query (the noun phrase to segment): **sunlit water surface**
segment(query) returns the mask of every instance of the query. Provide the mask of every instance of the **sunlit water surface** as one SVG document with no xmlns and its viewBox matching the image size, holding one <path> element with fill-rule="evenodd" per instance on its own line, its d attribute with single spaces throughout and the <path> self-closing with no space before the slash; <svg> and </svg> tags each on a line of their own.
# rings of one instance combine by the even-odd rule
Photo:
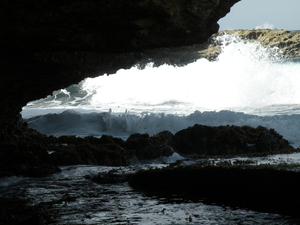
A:
<svg viewBox="0 0 300 225">
<path fill-rule="evenodd" d="M 29 205 L 39 205 L 40 214 L 45 215 L 53 215 L 47 218 L 48 224 L 64 225 L 69 224 L 113 224 L 117 225 L 126 224 L 141 224 L 145 225 L 164 224 L 271 224 L 296 224 L 300 221 L 294 218 L 270 213 L 257 212 L 249 209 L 233 207 L 210 201 L 193 200 L 180 197 L 167 198 L 150 195 L 135 191 L 129 186 L 127 182 L 116 184 L 97 184 L 90 180 L 83 177 L 112 170 L 118 173 L 131 173 L 142 167 L 145 168 L 166 166 L 161 164 L 154 165 L 139 165 L 128 167 L 123 167 L 75 166 L 61 167 L 62 172 L 46 178 L 23 178 L 13 177 L 0 179 L 0 193 L 2 197 L 7 198 L 10 196 L 26 199 Z"/>
</svg>

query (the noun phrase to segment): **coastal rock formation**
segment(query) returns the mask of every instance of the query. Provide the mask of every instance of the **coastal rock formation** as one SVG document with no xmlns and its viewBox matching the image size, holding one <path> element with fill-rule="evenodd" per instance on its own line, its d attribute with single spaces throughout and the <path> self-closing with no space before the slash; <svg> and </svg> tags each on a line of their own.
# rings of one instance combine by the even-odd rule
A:
<svg viewBox="0 0 300 225">
<path fill-rule="evenodd" d="M 300 57 L 300 32 L 298 31 L 279 30 L 273 29 L 254 29 L 252 30 L 234 30 L 220 31 L 210 37 L 208 41 L 204 44 L 198 46 L 198 50 L 196 49 L 200 55 L 200 56 L 209 60 L 215 60 L 221 52 L 221 47 L 223 44 L 216 38 L 226 34 L 230 35 L 234 35 L 240 38 L 246 42 L 257 42 L 261 43 L 264 47 L 278 48 L 278 56 L 284 59 L 290 59 Z"/>
<path fill-rule="evenodd" d="M 218 31 L 217 21 L 230 11 L 230 7 L 240 0 L 209 1 L 205 0 L 139 0 L 129 1 L 125 0 L 97 1 L 87 0 L 40 1 L 30 0 L 25 2 L 20 0 L 9 1 L 3 0 L 0 11 L 1 21 L 0 25 L 1 31 L 0 47 L 1 60 L 0 95 L 1 100 L 0 113 L 0 162 L 1 176 L 17 174 L 38 176 L 45 175 L 58 171 L 57 166 L 64 164 L 74 164 L 78 163 L 108 165 L 127 165 L 131 157 L 135 154 L 141 159 L 146 159 L 170 155 L 176 147 L 173 136 L 166 134 L 150 137 L 146 145 L 140 146 L 144 139 L 139 139 L 140 143 L 136 146 L 132 138 L 127 142 L 105 136 L 99 140 L 87 137 L 83 139 L 73 137 L 51 138 L 42 135 L 28 128 L 20 116 L 21 109 L 29 102 L 49 95 L 53 91 L 79 82 L 86 77 L 94 77 L 105 73 L 109 74 L 114 73 L 121 68 L 129 68 L 133 65 L 147 63 L 149 58 L 156 63 L 185 64 L 202 57 L 213 59 L 217 52 L 204 54 L 200 50 L 218 47 L 213 36 L 206 42 L 209 37 Z M 260 37 L 265 33 L 273 32 L 268 30 L 256 35 L 252 33 L 243 36 L 256 38 Z M 293 44 L 287 39 L 283 39 L 288 47 L 297 48 L 297 44 Z M 287 37 L 297 42 L 292 33 L 286 32 Z M 155 154 L 149 155 L 149 150 L 159 147 Z M 183 62 L 178 56 L 183 54 L 187 56 Z"/>
<path fill-rule="evenodd" d="M 172 202 L 172 199 L 180 197 L 193 200 L 200 199 L 203 201 L 221 202 L 227 205 L 238 206 L 265 212 L 269 212 L 295 216 L 299 218 L 300 203 L 299 190 L 300 184 L 295 181 L 300 179 L 300 173 L 287 168 L 273 167 L 269 165 L 253 166 L 241 165 L 243 166 L 225 165 L 212 165 L 199 162 L 198 164 L 182 166 L 171 166 L 159 169 L 142 170 L 130 177 L 129 184 L 135 189 L 145 192 L 150 195 L 157 195 L 161 198 L 165 198 Z"/>
<path fill-rule="evenodd" d="M 247 153 L 272 152 L 284 149 L 292 148 L 286 140 L 274 130 L 259 126 L 256 128 L 245 126 L 241 127 L 235 126 L 227 126 L 211 127 L 197 124 L 192 127 L 177 132 L 174 136 L 174 147 L 175 151 L 182 154 L 215 155 L 234 155 Z"/>
<path fill-rule="evenodd" d="M 134 134 L 129 137 L 126 142 L 126 147 L 129 149 L 134 150 L 135 156 L 140 160 L 149 160 L 158 158 L 162 156 L 171 156 L 174 152 L 173 148 L 171 147 L 173 138 L 173 134 L 171 132 L 167 131 L 163 131 L 153 136 L 151 136 L 147 134 Z"/>
<path fill-rule="evenodd" d="M 266 46 L 273 47 L 278 47 L 280 50 L 280 54 L 286 58 L 290 59 L 291 58 L 300 57 L 300 32 L 296 31 L 279 30 L 273 29 L 275 30 L 265 29 L 257 29 L 255 30 L 244 30 L 230 31 L 226 31 L 226 33 L 233 34 L 235 34 L 241 37 L 242 39 L 252 41 L 257 41 L 261 43 Z M 223 34 L 221 33 L 219 32 L 219 34 Z"/>
<path fill-rule="evenodd" d="M 202 57 L 212 60 L 216 58 L 220 51 L 220 44 L 215 39 L 220 33 L 214 35 L 206 42 L 209 37 L 218 31 L 217 21 L 230 11 L 230 7 L 240 0 L 208 1 L 204 0 L 192 1 L 183 0 L 165 1 L 161 0 L 109 1 L 85 1 L 79 0 L 70 2 L 66 0 L 58 2 L 48 1 L 23 1 L 19 0 L 11 1 L 5 0 L 0 10 L 1 22 L 1 65 L 0 95 L 1 99 L 0 136 L 0 143 L 16 142 L 19 135 L 26 131 L 26 125 L 22 121 L 20 114 L 21 109 L 30 101 L 44 97 L 56 90 L 78 82 L 87 77 L 113 73 L 121 68 L 128 68 L 137 63 L 147 63 L 150 58 L 157 64 L 167 63 L 180 65 L 188 63 Z M 242 30 L 238 31 L 225 31 L 229 33 L 236 33 L 242 37 L 259 41 L 270 46 L 278 46 L 290 58 L 299 57 L 299 32 L 275 30 L 255 30 L 247 31 Z M 177 55 L 185 55 L 184 60 L 179 57 Z"/>
<path fill-rule="evenodd" d="M 106 135 L 99 138 L 89 136 L 84 138 L 72 136 L 65 136 L 55 137 L 42 135 L 33 130 L 29 130 L 19 138 L 18 143 L 8 143 L 2 145 L 3 149 L 0 152 L 0 177 L 16 175 L 32 176 L 36 177 L 49 175 L 61 171 L 57 166 L 82 164 L 89 165 L 124 166 L 130 165 L 131 159 L 146 160 L 152 160 L 164 156 L 170 156 L 175 152 L 187 156 L 234 156 L 240 154 L 250 154 L 261 153 L 266 154 L 279 153 L 280 151 L 291 152 L 295 151 L 284 138 L 272 129 L 268 129 L 260 126 L 256 128 L 248 127 L 227 126 L 211 127 L 196 124 L 192 127 L 179 131 L 174 135 L 168 131 L 164 131 L 154 135 L 142 134 L 133 134 L 125 141 L 122 139 Z M 107 179 L 107 177 L 101 175 L 99 178 Z"/>
<path fill-rule="evenodd" d="M 155 66 L 159 66 L 165 64 L 180 66 L 182 66 L 195 61 L 200 58 L 204 58 L 210 61 L 218 60 L 218 57 L 222 51 L 222 47 L 223 47 L 230 43 L 235 39 L 235 41 L 254 42 L 260 43 L 264 47 L 270 50 L 270 56 L 277 60 L 293 60 L 291 59 L 299 60 L 300 54 L 300 32 L 298 31 L 279 30 L 271 29 L 255 29 L 251 30 L 234 30 L 220 31 L 214 34 L 205 42 L 201 44 L 196 44 L 189 46 L 185 46 L 169 48 L 160 48 L 152 50 L 148 50 L 144 52 L 144 56 L 138 63 L 142 69 L 144 64 L 151 62 Z M 231 38 L 227 37 L 231 34 Z M 223 36 L 225 38 L 219 38 Z M 228 40 L 226 44 L 226 38 Z"/>
<path fill-rule="evenodd" d="M 123 0 L 98 1 L 88 0 L 37 1 L 33 0 L 26 1 L 18 0 L 11 1 L 3 0 L 1 6 L 0 13 L 1 21 L 0 25 L 1 33 L 0 43 L 1 49 L 1 65 L 0 95 L 1 99 L 0 118 L 0 143 L 6 142 L 17 141 L 18 136 L 26 129 L 19 114 L 21 110 L 29 101 L 38 99 L 46 96 L 57 90 L 79 82 L 87 77 L 91 77 L 107 73 L 113 73 L 121 68 L 128 68 L 137 63 L 144 55 L 144 51 L 160 47 L 171 47 L 196 44 L 205 42 L 212 34 L 218 31 L 217 21 L 228 13 L 230 9 L 238 0 L 209 1 L 205 0 L 172 0 L 168 1 L 162 0 L 135 0 L 131 1 Z"/>
<path fill-rule="evenodd" d="M 18 138 L 18 143 L 10 143 L 2 144 L 2 148 L 0 152 L 0 177 L 16 175 L 31 176 L 35 177 L 46 176 L 61 171 L 57 166 L 82 164 L 89 165 L 125 166 L 130 164 L 130 160 L 133 156 L 134 152 L 125 148 L 125 140 L 104 135 L 100 138 L 90 137 L 81 138 L 73 136 L 62 136 L 57 138 L 52 136 L 48 136 L 42 135 L 33 130 L 26 130 L 27 132 Z"/>
<path fill-rule="evenodd" d="M 35 159 L 34 165 L 39 165 L 43 162 L 34 156 L 30 157 L 32 147 L 36 149 L 36 144 L 28 141 L 34 141 L 34 135 L 23 121 L 20 114 L 22 108 L 30 101 L 45 97 L 54 91 L 79 82 L 87 77 L 94 77 L 105 73 L 109 74 L 114 73 L 121 68 L 129 68 L 149 55 L 145 52 L 157 48 L 165 48 L 196 44 L 205 42 L 212 34 L 218 31 L 217 21 L 228 13 L 230 9 L 238 0 L 209 1 L 205 0 L 132 0 L 102 0 L 98 1 L 88 0 L 37 1 L 33 0 L 24 1 L 20 0 L 5 0 L 1 2 L 0 15 L 1 20 L 0 25 L 1 32 L 0 45 L 1 64 L 0 71 L 0 97 L 1 101 L 0 112 L 0 149 L 3 159 L 14 150 L 19 153 L 21 162 L 27 157 Z M 43 151 L 42 156 L 46 153 L 47 146 L 39 146 Z M 27 139 L 26 144 L 22 144 L 20 140 Z M 112 163 L 111 158 L 103 161 Z M 37 135 L 35 139 L 39 140 L 41 136 Z M 44 144 L 48 144 L 47 140 Z M 26 157 L 22 157 L 24 153 Z"/>
</svg>

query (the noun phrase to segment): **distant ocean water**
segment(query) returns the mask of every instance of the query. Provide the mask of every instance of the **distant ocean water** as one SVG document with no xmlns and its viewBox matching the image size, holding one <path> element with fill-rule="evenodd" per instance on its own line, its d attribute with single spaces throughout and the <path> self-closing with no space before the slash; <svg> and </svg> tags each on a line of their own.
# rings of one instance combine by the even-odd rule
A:
<svg viewBox="0 0 300 225">
<path fill-rule="evenodd" d="M 109 76 L 105 75 L 94 78 L 88 78 L 79 83 L 60 90 L 54 91 L 52 95 L 29 103 L 23 109 L 22 114 L 30 126 L 47 135 L 58 135 L 99 136 L 107 134 L 126 139 L 132 133 L 147 133 L 152 134 L 165 130 L 169 130 L 174 133 L 196 123 L 214 126 L 225 125 L 246 125 L 255 127 L 260 125 L 275 129 L 296 147 L 300 146 L 300 58 L 286 61 L 279 57 L 277 48 L 265 48 L 257 42 L 251 43 L 246 43 L 234 36 L 226 35 L 218 38 L 223 42 L 222 52 L 219 56 L 217 61 L 210 62 L 204 58 L 183 67 L 175 67 L 167 64 L 155 68 L 150 62 L 143 71 L 136 67 L 126 70 L 120 70 L 115 74 Z"/>
</svg>

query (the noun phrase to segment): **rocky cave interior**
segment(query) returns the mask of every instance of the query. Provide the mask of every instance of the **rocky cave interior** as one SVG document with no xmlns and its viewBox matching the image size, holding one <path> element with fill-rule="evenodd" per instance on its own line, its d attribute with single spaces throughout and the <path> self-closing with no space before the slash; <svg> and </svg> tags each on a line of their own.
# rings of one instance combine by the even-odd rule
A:
<svg viewBox="0 0 300 225">
<path fill-rule="evenodd" d="M 50 95 L 54 91 L 78 83 L 85 78 L 114 73 L 121 68 L 128 68 L 139 62 L 143 62 L 149 58 L 155 58 L 158 51 L 168 55 L 172 53 L 174 49 L 184 46 L 191 46 L 204 43 L 213 34 L 219 30 L 218 20 L 226 15 L 238 0 L 209 1 L 205 0 L 136 0 L 132 1 L 122 0 L 99 1 L 87 0 L 65 0 L 57 2 L 46 0 L 41 1 L 31 0 L 25 2 L 21 0 L 4 0 L 0 9 L 1 21 L 1 82 L 0 95 L 2 100 L 0 114 L 0 148 L 2 176 L 13 174 L 23 174 L 31 167 L 28 159 L 32 159 L 30 154 L 34 154 L 39 159 L 31 164 L 40 165 L 48 162 L 41 158 L 47 148 L 47 141 L 37 141 L 46 137 L 31 129 L 24 123 L 20 113 L 22 109 L 28 102 Z M 192 56 L 185 63 L 193 60 L 199 56 L 198 52 L 193 49 L 188 49 Z M 10 160 L 15 163 L 6 163 Z M 34 153 L 31 149 L 37 149 Z"/>
<path fill-rule="evenodd" d="M 19 0 L 11 1 L 3 1 L 1 9 L 1 27 L 2 31 L 1 38 L 1 59 L 2 63 L 1 72 L 1 131 L 0 138 L 2 143 L 15 142 L 17 138 L 25 129 L 20 116 L 21 109 L 30 101 L 42 98 L 57 90 L 79 82 L 85 78 L 98 76 L 105 73 L 110 74 L 121 68 L 128 68 L 145 58 L 155 55 L 155 49 L 162 48 L 166 49 L 176 47 L 203 43 L 214 33 L 218 31 L 217 21 L 228 13 L 230 9 L 238 0 L 215 1 L 178 0 L 174 1 L 152 0 L 118 1 L 70 1 L 66 0 L 58 2 L 46 1 L 23 1 Z"/>
<path fill-rule="evenodd" d="M 22 109 L 28 102 L 45 97 L 55 91 L 77 83 L 88 77 L 94 77 L 105 74 L 112 74 L 122 68 L 127 69 L 138 63 L 147 63 L 150 57 L 157 65 L 165 63 L 167 57 L 174 65 L 187 64 L 203 56 L 200 50 L 208 46 L 207 42 L 219 30 L 218 20 L 230 12 L 231 7 L 239 0 L 146 0 L 102 0 L 96 2 L 92 0 L 65 0 L 58 2 L 46 0 L 41 1 L 31 0 L 25 2 L 21 0 L 4 0 L 0 9 L 1 21 L 1 71 L 0 94 L 1 98 L 0 135 L 0 158 L 2 171 L 1 176 L 16 174 L 30 174 L 29 168 L 50 163 L 44 156 L 47 148 L 56 140 L 52 140 L 29 128 L 22 118 L 20 113 Z M 175 55 L 182 52 L 189 53 L 185 61 L 177 60 Z M 284 34 L 291 37 L 289 32 L 279 31 L 276 35 L 285 38 Z M 123 147 L 116 139 L 111 138 L 111 142 Z M 67 160 L 64 164 L 80 162 L 75 160 L 71 162 Z M 251 32 L 243 34 L 247 36 L 253 36 Z M 297 43 L 293 46 L 293 51 L 298 47 Z M 133 153 L 128 151 L 125 155 L 129 156 Z M 38 159 L 32 161 L 32 154 Z M 259 35 L 264 32 L 259 32 L 254 35 Z"/>
<path fill-rule="evenodd" d="M 0 10 L 1 26 L 0 45 L 1 62 L 0 93 L 1 98 L 0 113 L 0 177 L 13 176 L 27 176 L 36 177 L 47 176 L 60 171 L 59 166 L 85 164 L 117 166 L 128 165 L 134 154 L 143 157 L 150 151 L 155 150 L 154 157 L 171 154 L 165 146 L 173 143 L 183 152 L 189 149 L 201 154 L 209 154 L 212 149 L 217 154 L 224 154 L 219 151 L 225 144 L 215 140 L 221 136 L 229 147 L 224 149 L 225 154 L 238 147 L 243 152 L 249 153 L 254 150 L 257 154 L 268 149 L 275 152 L 282 149 L 291 150 L 291 145 L 273 129 L 229 126 L 212 127 L 197 125 L 181 131 L 174 135 L 167 131 L 162 132 L 154 137 L 144 134 L 134 134 L 126 141 L 110 136 L 78 138 L 65 136 L 60 137 L 46 136 L 28 127 L 21 117 L 22 108 L 29 102 L 52 94 L 52 92 L 78 83 L 88 77 L 94 77 L 105 74 L 112 74 L 121 69 L 127 69 L 138 63 L 142 64 L 147 63 L 149 58 L 153 59 L 157 65 L 164 64 L 167 57 L 174 65 L 187 64 L 203 56 L 200 50 L 208 46 L 207 42 L 219 29 L 218 20 L 230 12 L 231 7 L 240 0 L 87 0 L 63 0 L 59 1 L 47 0 L 3 0 Z M 299 55 L 298 33 L 297 40 L 289 45 L 288 51 Z M 200 151 L 199 133 L 203 136 L 210 150 L 206 149 L 204 153 Z M 232 169 L 238 178 L 244 177 L 244 173 L 252 170 Z M 189 53 L 185 61 L 175 59 L 176 55 L 181 52 Z M 277 172 L 267 169 L 267 177 L 274 177 L 272 181 L 277 181 Z M 288 37 L 292 34 L 284 31 L 277 31 L 277 36 Z M 290 205 L 289 211 L 294 206 L 281 195 L 284 206 Z M 291 183 L 285 187 L 286 193 L 293 186 L 294 194 L 298 191 Z M 298 206 L 291 211 L 299 213 L 299 197 L 294 199 Z M 244 140 L 250 137 L 254 144 L 250 146 Z M 243 35 L 247 37 L 254 35 L 246 31 Z M 272 183 L 265 183 L 267 191 Z M 251 173 L 254 182 L 257 175 Z M 261 190 L 258 183 L 257 193 Z M 299 177 L 298 173 L 291 176 Z M 208 58 L 215 57 L 208 54 Z M 54 152 L 51 156 L 48 151 Z M 223 177 L 223 173 L 218 174 Z"/>
</svg>

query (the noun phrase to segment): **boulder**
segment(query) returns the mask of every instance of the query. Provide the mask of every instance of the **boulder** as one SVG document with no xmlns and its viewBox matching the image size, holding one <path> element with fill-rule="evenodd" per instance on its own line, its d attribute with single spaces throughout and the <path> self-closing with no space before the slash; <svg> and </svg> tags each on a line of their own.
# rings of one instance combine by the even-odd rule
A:
<svg viewBox="0 0 300 225">
<path fill-rule="evenodd" d="M 61 170 L 57 166 L 82 164 L 89 165 L 120 166 L 128 166 L 133 155 L 133 150 L 125 150 L 125 142 L 124 140 L 105 135 L 100 138 L 92 137 L 87 137 L 83 138 L 71 136 L 65 136 L 57 137 L 41 135 L 35 132 L 31 134 L 27 131 L 26 135 L 21 136 L 17 144 L 7 144 L 3 146 L 0 152 L 0 177 L 18 175 L 36 177 L 48 176 Z"/>
<path fill-rule="evenodd" d="M 175 151 L 181 154 L 211 155 L 209 156 L 218 155 L 232 155 L 248 153 L 273 152 L 284 149 L 292 149 L 287 140 L 286 140 L 274 130 L 259 126 L 256 129 L 248 126 L 238 127 L 240 126 L 225 126 L 213 127 L 196 124 L 194 126 L 181 130 L 174 135 L 174 144 L 173 146 Z"/>
<path fill-rule="evenodd" d="M 120 166 L 125 166 L 130 165 L 131 160 L 135 157 L 140 160 L 152 160 L 163 156 L 167 157 L 172 155 L 175 152 L 184 155 L 223 156 L 231 156 L 239 154 L 259 153 L 268 154 L 277 153 L 284 150 L 292 151 L 294 150 L 285 139 L 273 129 L 269 129 L 260 126 L 256 128 L 245 126 L 241 127 L 235 126 L 227 126 L 211 127 L 197 124 L 192 127 L 179 131 L 174 135 L 168 131 L 163 131 L 154 135 L 144 134 L 133 134 L 125 141 L 119 138 L 115 138 L 111 136 L 104 135 L 100 138 L 88 136 L 84 138 L 72 136 L 62 136 L 58 137 L 42 135 L 33 130 L 29 130 L 20 137 L 17 143 L 7 143 L 1 145 L 0 158 L 0 177 L 18 175 L 37 177 L 46 176 L 61 171 L 57 166 L 82 164 L 91 165 Z M 107 179 L 102 174 L 99 178 Z"/>
<path fill-rule="evenodd" d="M 126 142 L 126 145 L 127 149 L 133 150 L 135 154 L 136 157 L 140 160 L 149 160 L 158 158 L 162 156 L 171 156 L 174 152 L 173 148 L 171 147 L 172 143 L 173 135 L 170 131 L 164 131 L 152 136 L 151 136 L 147 134 L 134 134 L 129 137 Z"/>
<path fill-rule="evenodd" d="M 283 214 L 299 217 L 300 203 L 300 198 L 299 194 L 300 182 L 294 182 L 300 179 L 300 172 L 288 169 L 284 169 L 279 166 L 262 165 L 260 166 L 234 166 L 230 165 L 224 166 L 210 165 L 198 163 L 200 164 L 170 167 L 171 166 L 159 169 L 141 170 L 130 177 L 129 184 L 136 190 L 145 192 L 149 195 L 159 196 L 161 198 L 168 199 L 169 202 L 178 201 L 178 197 L 187 201 L 204 201 L 208 203 L 227 205 L 237 207 L 244 207 L 259 211 Z"/>
</svg>

